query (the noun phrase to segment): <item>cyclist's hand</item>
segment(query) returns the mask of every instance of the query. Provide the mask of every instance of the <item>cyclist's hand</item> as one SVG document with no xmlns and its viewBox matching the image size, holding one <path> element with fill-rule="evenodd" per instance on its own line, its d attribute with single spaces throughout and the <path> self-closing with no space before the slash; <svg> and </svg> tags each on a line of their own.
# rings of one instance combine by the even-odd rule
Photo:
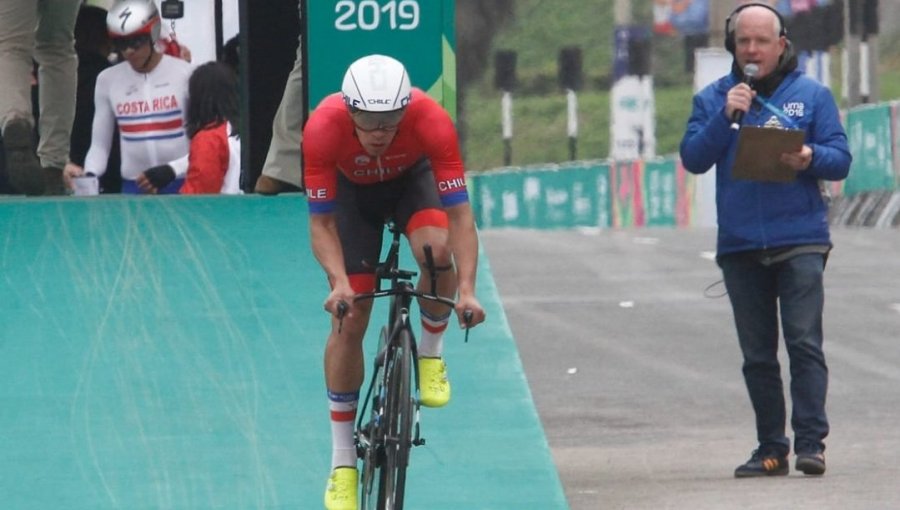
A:
<svg viewBox="0 0 900 510">
<path fill-rule="evenodd" d="M 481 323 L 485 320 L 486 315 L 484 310 L 478 301 L 474 296 L 460 296 L 455 307 L 460 326 L 462 328 L 469 328 Z"/>
<path fill-rule="evenodd" d="M 352 316 L 352 305 L 355 294 L 350 287 L 343 288 L 337 287 L 331 291 L 324 304 L 324 310 L 340 319 Z"/>
</svg>

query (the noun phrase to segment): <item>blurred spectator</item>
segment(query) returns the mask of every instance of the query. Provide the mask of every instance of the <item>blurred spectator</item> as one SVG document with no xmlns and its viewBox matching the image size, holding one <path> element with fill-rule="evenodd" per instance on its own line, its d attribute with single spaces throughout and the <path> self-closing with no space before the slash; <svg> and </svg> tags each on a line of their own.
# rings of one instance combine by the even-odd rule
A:
<svg viewBox="0 0 900 510">
<path fill-rule="evenodd" d="M 188 81 L 192 68 L 186 61 L 157 52 L 155 45 L 159 39 L 161 20 L 153 0 L 118 0 L 111 8 L 107 16 L 107 28 L 113 45 L 124 61 L 101 72 L 97 78 L 94 97 L 95 112 L 92 127 L 91 143 L 83 168 L 73 164 L 66 168 L 66 178 L 89 174 L 100 177 L 106 172 L 114 131 L 118 125 L 120 133 L 122 193 L 178 193 L 187 169 L 188 140 L 185 129 L 185 117 L 188 100 Z"/>
<path fill-rule="evenodd" d="M 77 62 L 74 46 L 74 28 L 79 2 L 68 0 L 3 0 L 0 4 L 0 112 L 0 125 L 4 141 L 5 167 L 13 190 L 29 195 L 64 194 L 61 175 L 69 154 L 69 141 L 75 110 Z M 45 84 L 40 90 L 39 142 L 35 151 L 34 124 L 31 99 L 31 72 L 33 61 L 37 62 L 39 81 Z"/>
<path fill-rule="evenodd" d="M 92 122 L 94 115 L 94 91 L 98 75 L 111 66 L 112 44 L 108 35 L 106 24 L 107 11 L 99 7 L 83 5 L 79 11 L 75 29 L 75 46 L 78 56 L 78 83 L 75 116 L 72 133 L 69 160 L 76 165 L 83 166 L 86 156 L 91 144 Z M 99 180 L 100 193 L 119 193 L 121 189 L 120 156 L 118 134 L 113 139 L 105 172 Z"/>
<path fill-rule="evenodd" d="M 187 132 L 191 139 L 188 170 L 185 182 L 180 191 L 183 194 L 241 194 L 240 181 L 240 140 L 236 128 L 239 108 L 235 74 L 228 65 L 218 62 L 209 62 L 195 69 L 189 81 L 189 93 L 190 101 L 187 114 Z"/>
<path fill-rule="evenodd" d="M 255 183 L 255 192 L 262 194 L 272 195 L 285 191 L 302 189 L 302 174 L 301 169 L 302 159 L 301 148 L 303 120 L 303 99 L 302 38 L 301 34 L 297 48 L 294 66 L 288 75 L 281 101 L 275 115 L 272 126 L 272 136 L 261 174 Z M 302 4 L 300 11 L 302 17 Z"/>
<path fill-rule="evenodd" d="M 239 36 L 234 36 L 225 43 L 218 56 L 218 61 L 229 67 L 236 76 L 239 75 L 240 63 L 240 47 Z"/>
</svg>

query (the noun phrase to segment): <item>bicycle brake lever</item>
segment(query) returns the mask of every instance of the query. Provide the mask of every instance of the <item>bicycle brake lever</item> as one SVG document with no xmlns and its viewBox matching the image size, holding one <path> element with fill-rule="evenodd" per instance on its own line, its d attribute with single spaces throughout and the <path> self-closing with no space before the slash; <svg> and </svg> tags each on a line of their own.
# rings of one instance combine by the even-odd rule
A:
<svg viewBox="0 0 900 510">
<path fill-rule="evenodd" d="M 349 305 L 346 302 L 342 301 L 338 303 L 336 316 L 339 321 L 338 330 L 338 334 L 341 334 L 343 321 L 344 317 L 346 313 L 349 309 Z"/>
<path fill-rule="evenodd" d="M 469 331 L 471 328 L 470 324 L 472 320 L 473 316 L 473 312 L 468 309 L 464 311 L 463 318 L 466 326 L 465 329 L 465 334 L 464 343 L 468 342 Z"/>
</svg>

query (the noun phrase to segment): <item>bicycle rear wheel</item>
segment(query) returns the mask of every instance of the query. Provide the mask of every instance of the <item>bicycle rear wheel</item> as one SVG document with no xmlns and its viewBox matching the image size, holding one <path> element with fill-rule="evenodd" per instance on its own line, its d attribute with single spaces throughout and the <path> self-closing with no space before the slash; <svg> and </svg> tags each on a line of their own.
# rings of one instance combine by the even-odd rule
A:
<svg viewBox="0 0 900 510">
<path fill-rule="evenodd" d="M 399 510 L 403 508 L 406 474 L 412 442 L 412 429 L 414 409 L 412 392 L 413 382 L 411 334 L 408 329 L 403 329 L 398 332 L 397 342 L 389 352 L 385 367 L 386 373 L 386 396 L 384 420 L 384 453 L 379 475 L 379 510 Z"/>
</svg>

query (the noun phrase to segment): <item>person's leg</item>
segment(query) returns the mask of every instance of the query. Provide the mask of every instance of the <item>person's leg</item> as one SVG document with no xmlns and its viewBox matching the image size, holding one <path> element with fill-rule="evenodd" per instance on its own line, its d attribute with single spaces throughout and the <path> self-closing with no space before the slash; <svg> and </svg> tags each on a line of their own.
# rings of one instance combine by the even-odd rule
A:
<svg viewBox="0 0 900 510">
<path fill-rule="evenodd" d="M 419 266 L 420 277 L 417 283 L 417 290 L 426 293 L 436 292 L 439 296 L 451 298 L 455 297 L 457 289 L 456 273 L 453 268 L 453 261 L 449 244 L 446 215 L 441 209 L 427 209 L 414 215 L 407 228 L 411 248 Z M 419 299 L 422 324 L 422 331 L 419 343 L 419 356 L 424 357 L 441 358 L 443 349 L 442 338 L 453 310 L 441 303 Z M 431 288 L 431 281 L 424 252 L 424 245 L 430 246 L 434 263 L 437 270 L 435 290 Z"/>
<path fill-rule="evenodd" d="M 823 324 L 824 290 L 823 286 L 824 256 L 820 254 L 806 254 L 794 257 L 778 265 L 778 286 L 781 308 L 782 323 L 791 369 L 791 391 L 793 408 L 791 422 L 795 435 L 795 449 L 797 453 L 821 453 L 825 447 L 823 441 L 830 431 L 825 409 L 828 380 L 828 371 L 823 350 Z"/>
<path fill-rule="evenodd" d="M 441 205 L 430 164 L 427 160 L 422 160 L 409 170 L 395 216 L 396 221 L 404 229 L 419 267 L 418 290 L 427 293 L 434 291 L 441 297 L 455 298 L 457 290 L 457 280 L 450 246 L 447 216 Z M 451 394 L 450 386 L 443 357 L 443 336 L 453 310 L 445 305 L 432 301 L 420 299 L 419 304 L 422 328 L 419 340 L 419 353 L 420 399 L 422 404 L 429 407 L 441 407 L 449 401 Z M 426 245 L 431 247 L 433 262 L 437 271 L 435 289 L 431 289 L 431 278 L 424 251 Z"/>
<path fill-rule="evenodd" d="M 37 9 L 34 0 L 4 0 L 0 5 L 0 88 L 3 92 L 0 96 L 0 129 L 5 130 L 7 122 L 12 118 L 23 118 L 32 123 L 31 83 L 32 61 L 35 38 L 34 32 L 37 22 Z"/>
<path fill-rule="evenodd" d="M 276 194 L 286 189 L 285 183 L 302 189 L 301 174 L 302 155 L 301 150 L 304 96 L 302 66 L 302 37 L 298 47 L 294 66 L 287 78 L 283 95 L 273 121 L 271 141 L 260 177 L 255 186 L 255 191 L 262 194 Z"/>
<path fill-rule="evenodd" d="M 371 301 L 353 304 L 352 314 L 344 317 L 342 325 L 337 318 L 332 318 L 332 327 L 326 345 L 324 359 L 325 378 L 329 401 L 329 409 L 332 426 L 332 469 L 339 467 L 356 467 L 357 457 L 353 435 L 353 429 L 360 388 L 363 382 L 364 368 L 364 357 L 362 343 L 371 313 Z"/>
<path fill-rule="evenodd" d="M 356 508 L 356 496 L 358 480 L 357 461 L 354 434 L 354 426 L 364 371 L 364 359 L 362 343 L 371 311 L 371 301 L 353 304 L 352 313 L 345 316 L 340 326 L 338 319 L 332 317 L 331 331 L 325 348 L 324 367 L 332 437 L 332 455 L 331 466 L 324 496 L 324 502 L 326 510 L 340 510 L 346 508 Z"/>
<path fill-rule="evenodd" d="M 77 58 L 74 46 L 74 28 L 80 3 L 69 0 L 38 0 L 38 19 L 35 40 L 35 59 L 39 65 L 39 99 L 40 109 L 39 126 L 40 140 L 37 153 L 44 171 L 48 194 L 63 194 L 65 190 L 62 181 L 61 172 L 68 160 L 71 134 L 75 113 L 77 81 Z"/>
<path fill-rule="evenodd" d="M 0 92 L 0 129 L 4 138 L 5 165 L 10 184 L 15 191 L 31 195 L 41 195 L 44 190 L 42 171 L 34 150 L 33 119 L 31 96 L 32 58 L 35 40 L 35 28 L 37 24 L 37 7 L 33 0 L 5 0 L 0 3 Z"/>
<path fill-rule="evenodd" d="M 733 310 L 736 329 L 743 357 L 743 373 L 756 418 L 756 425 L 760 450 L 774 453 L 782 457 L 788 455 L 790 443 L 785 434 L 786 415 L 783 385 L 777 356 L 779 340 L 777 316 L 777 289 L 773 271 L 760 263 L 752 253 L 721 256 L 719 262 Z"/>
<path fill-rule="evenodd" d="M 332 316 L 331 327 L 325 350 L 324 367 L 332 434 L 332 455 L 331 470 L 324 496 L 325 507 L 329 510 L 356 508 L 357 460 L 354 436 L 354 425 L 364 373 L 364 353 L 362 344 L 368 325 L 372 307 L 371 300 L 349 303 L 352 308 L 342 321 Z M 360 207 L 362 202 L 374 198 L 339 176 L 336 214 L 345 268 L 355 293 L 369 292 L 374 288 L 374 268 L 380 254 L 383 231 L 382 217 Z"/>
</svg>

